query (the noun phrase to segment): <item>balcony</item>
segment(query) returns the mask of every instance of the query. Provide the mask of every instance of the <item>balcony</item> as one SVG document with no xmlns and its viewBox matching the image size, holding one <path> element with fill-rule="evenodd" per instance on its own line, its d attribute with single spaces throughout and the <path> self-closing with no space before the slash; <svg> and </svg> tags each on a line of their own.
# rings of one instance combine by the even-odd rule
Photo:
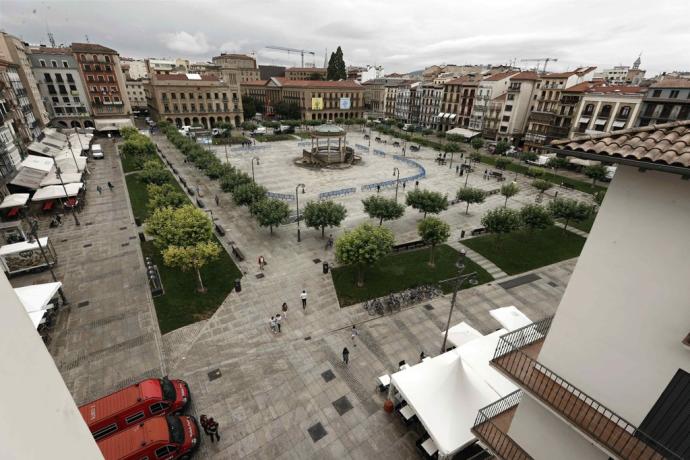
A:
<svg viewBox="0 0 690 460">
<path fill-rule="evenodd" d="M 530 115 L 529 120 L 539 123 L 546 124 L 551 124 L 554 120 L 556 118 L 556 114 L 552 112 L 548 111 L 544 111 L 534 110 Z"/>
<path fill-rule="evenodd" d="M 533 458 L 523 450 L 507 433 L 518 405 L 522 397 L 522 391 L 518 390 L 479 410 L 475 423 L 472 429 L 473 434 L 499 458 L 509 460 L 530 460 Z"/>
<path fill-rule="evenodd" d="M 638 459 L 661 460 L 665 458 L 681 460 L 680 456 L 666 448 L 658 442 L 551 370 L 537 361 L 538 356 L 552 321 L 550 317 L 504 335 L 500 338 L 491 364 L 523 388 L 524 390 L 550 408 L 553 412 L 614 457 L 625 459 Z"/>
</svg>

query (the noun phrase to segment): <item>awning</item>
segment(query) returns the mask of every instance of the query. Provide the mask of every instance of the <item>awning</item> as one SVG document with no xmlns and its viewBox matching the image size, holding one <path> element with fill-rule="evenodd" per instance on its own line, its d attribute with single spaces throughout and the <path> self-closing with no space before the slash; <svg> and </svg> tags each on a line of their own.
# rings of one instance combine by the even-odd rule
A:
<svg viewBox="0 0 690 460">
<path fill-rule="evenodd" d="M 52 158 L 35 155 L 28 155 L 19 166 L 17 174 L 10 183 L 14 185 L 34 190 L 40 188 L 40 182 L 44 179 L 46 175 L 54 169 L 54 162 Z"/>
<path fill-rule="evenodd" d="M 5 255 L 14 254 L 25 251 L 37 249 L 39 247 L 37 242 L 35 240 L 32 242 L 26 241 L 5 245 L 0 248 L 0 255 Z M 48 237 L 40 237 L 39 240 L 41 246 L 45 248 L 48 244 Z"/>
<path fill-rule="evenodd" d="M 52 199 L 65 198 L 77 195 L 83 186 L 83 183 L 75 183 L 65 184 L 64 188 L 60 185 L 53 185 L 44 187 L 37 190 L 32 198 L 32 202 L 43 201 Z M 65 188 L 67 192 L 65 196 Z"/>
<path fill-rule="evenodd" d="M 62 284 L 61 282 L 53 282 L 51 283 L 47 283 L 23 287 L 15 288 L 15 292 L 24 306 L 25 310 L 29 313 L 47 309 L 45 308 L 52 298 L 56 295 Z"/>
<path fill-rule="evenodd" d="M 442 118 L 445 114 L 446 113 L 440 112 L 437 116 L 438 118 Z"/>
<path fill-rule="evenodd" d="M 40 310 L 40 311 L 28 313 L 29 316 L 35 328 L 38 328 L 45 315 L 46 311 L 44 310 Z"/>
<path fill-rule="evenodd" d="M 589 123 L 589 122 L 591 119 L 587 117 L 581 117 L 578 121 L 578 123 Z"/>
<path fill-rule="evenodd" d="M 12 208 L 19 206 L 24 206 L 29 199 L 30 194 L 26 193 L 18 193 L 16 194 L 12 194 L 5 197 L 0 205 L 0 209 Z"/>
<path fill-rule="evenodd" d="M 457 127 L 459 128 L 454 128 L 446 132 L 446 135 L 450 134 L 463 136 L 468 139 L 480 134 L 479 132 L 464 128 L 461 128 Z"/>
<path fill-rule="evenodd" d="M 473 340 L 483 337 L 483 335 L 464 321 L 452 327 L 448 331 L 448 342 L 454 346 L 459 347 Z M 445 331 L 440 334 L 444 335 Z"/>
<path fill-rule="evenodd" d="M 134 127 L 131 119 L 127 118 L 120 118 L 116 119 L 98 119 L 94 121 L 96 131 L 118 131 L 122 128 L 127 127 Z"/>
<path fill-rule="evenodd" d="M 600 162 L 599 161 L 583 159 L 579 158 L 569 157 L 568 159 L 569 163 L 584 166 L 591 166 L 600 164 Z"/>
<path fill-rule="evenodd" d="M 450 118 L 451 120 L 455 118 L 456 118 L 457 115 L 455 114 L 450 114 Z"/>
<path fill-rule="evenodd" d="M 612 123 L 612 127 L 615 128 L 622 128 L 625 126 L 625 122 L 623 121 L 615 121 Z"/>
<path fill-rule="evenodd" d="M 60 185 L 63 183 L 67 184 L 71 183 L 75 183 L 82 182 L 82 173 L 62 173 L 61 176 L 62 182 L 53 171 L 40 182 L 40 186 L 43 187 L 51 185 Z"/>
<path fill-rule="evenodd" d="M 602 119 L 598 119 L 596 120 L 595 121 L 595 125 L 605 125 L 607 121 L 608 120 Z"/>
<path fill-rule="evenodd" d="M 87 158 L 80 156 L 76 154 L 75 155 L 67 154 L 68 155 L 59 156 L 54 159 L 57 165 L 63 173 L 73 173 L 85 171 L 86 167 Z"/>
<path fill-rule="evenodd" d="M 443 117 L 445 118 L 449 118 L 451 114 L 452 113 L 445 113 Z"/>
<path fill-rule="evenodd" d="M 509 331 L 513 331 L 533 323 L 529 318 L 514 306 L 505 307 L 496 309 L 489 311 L 489 314 L 501 324 L 501 326 Z"/>
</svg>

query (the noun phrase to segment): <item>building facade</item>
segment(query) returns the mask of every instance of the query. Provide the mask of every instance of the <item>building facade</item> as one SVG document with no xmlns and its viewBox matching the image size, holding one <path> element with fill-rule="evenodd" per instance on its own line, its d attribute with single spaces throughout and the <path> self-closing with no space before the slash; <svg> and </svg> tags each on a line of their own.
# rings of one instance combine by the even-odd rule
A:
<svg viewBox="0 0 690 460">
<path fill-rule="evenodd" d="M 395 118 L 396 111 L 396 107 L 397 95 L 401 88 L 404 88 L 406 84 L 410 84 L 396 77 L 394 81 L 389 82 L 384 85 L 385 108 L 385 117 L 390 119 Z M 389 80 L 391 79 L 387 77 Z"/>
<path fill-rule="evenodd" d="M 32 70 L 45 106 L 48 111 L 51 126 L 64 128 L 85 127 L 87 122 L 92 126 L 93 120 L 91 116 L 90 96 L 80 74 L 79 65 L 71 49 L 66 47 L 56 48 L 39 47 L 31 49 L 30 59 L 32 66 Z"/>
<path fill-rule="evenodd" d="M 476 77 L 465 76 L 447 81 L 443 86 L 443 98 L 440 109 L 438 130 L 444 132 L 456 127 L 469 128 L 469 124 L 472 112 L 479 81 Z"/>
<path fill-rule="evenodd" d="M 221 123 L 228 123 L 236 127 L 242 125 L 243 119 L 239 93 L 234 86 L 213 75 L 186 74 L 154 74 L 148 83 L 143 84 L 150 116 L 157 121 L 164 120 L 179 126 L 201 126 L 205 128 L 211 128 Z"/>
<path fill-rule="evenodd" d="M 561 112 L 573 115 L 571 122 L 562 125 L 569 128 L 570 137 L 581 134 L 588 134 L 593 135 L 605 132 L 627 129 L 634 127 L 641 108 L 645 89 L 638 86 L 616 85 L 593 85 L 581 92 L 576 108 L 572 111 L 567 105 L 562 104 Z M 562 99 L 569 97 L 568 93 L 564 91 Z"/>
<path fill-rule="evenodd" d="M 638 126 L 644 126 L 678 120 L 690 120 L 690 79 L 677 79 L 665 78 L 659 82 L 652 84 L 648 90 L 643 100 L 642 108 L 639 117 Z"/>
<path fill-rule="evenodd" d="M 89 102 L 94 120 L 102 119 L 125 118 L 131 117 L 131 108 L 126 93 L 124 75 L 121 69 L 118 53 L 114 50 L 98 44 L 82 43 L 73 43 L 71 47 L 78 64 L 80 73 L 89 97 Z"/>
<path fill-rule="evenodd" d="M 430 129 L 437 130 L 439 122 L 439 115 L 443 93 L 443 86 L 432 83 L 421 83 L 417 90 L 419 101 L 419 125 L 425 128 Z"/>
<path fill-rule="evenodd" d="M 299 67 L 292 67 L 285 70 L 285 78 L 289 80 L 326 80 L 327 76 L 327 68 L 309 67 L 305 68 Z"/>
<path fill-rule="evenodd" d="M 517 74 L 517 72 L 507 72 L 505 73 L 497 73 L 488 76 L 480 81 L 475 95 L 475 99 L 471 113 L 468 128 L 475 131 L 484 133 L 484 129 L 486 124 L 485 115 L 489 107 L 493 100 L 502 95 L 507 93 L 508 88 L 511 76 Z"/>
<path fill-rule="evenodd" d="M 7 133 L 12 133 L 16 136 L 15 140 L 21 149 L 39 136 L 41 132 L 37 121 L 34 116 L 34 112 L 28 95 L 28 91 L 24 88 L 19 71 L 19 66 L 10 62 L 0 60 L 0 83 L 2 90 L 3 111 L 5 121 L 12 123 L 12 131 Z"/>
<path fill-rule="evenodd" d="M 248 82 L 242 85 L 242 94 L 264 102 L 266 109 L 266 115 L 270 117 L 275 114 L 275 106 L 280 102 L 295 103 L 299 108 L 302 120 L 329 120 L 363 118 L 365 113 L 364 102 L 365 87 L 357 82 L 349 80 L 337 81 L 297 80 L 290 80 L 285 78 L 275 77 L 265 81 Z"/>
<path fill-rule="evenodd" d="M 30 143 L 33 138 L 29 123 L 27 119 L 27 113 L 20 104 L 20 98 L 28 100 L 23 90 L 16 92 L 21 83 L 18 73 L 18 66 L 0 59 L 0 197 L 4 197 L 8 192 L 6 185 L 12 180 L 23 157 L 23 149 Z"/>
<path fill-rule="evenodd" d="M 227 71 L 233 71 L 236 75 L 237 83 L 244 83 L 250 81 L 255 81 L 261 78 L 259 69 L 255 58 L 251 56 L 241 54 L 221 53 L 220 55 L 212 58 L 212 63 L 219 65 L 222 70 Z M 227 83 L 232 83 L 230 78 L 228 78 L 227 72 L 223 72 L 222 76 Z"/>
<path fill-rule="evenodd" d="M 507 134 L 507 124 L 510 120 L 510 116 L 503 114 L 505 105 L 507 98 L 507 92 L 490 100 L 486 106 L 486 110 L 483 116 L 483 124 L 482 135 L 487 139 L 497 141 L 502 140 L 508 142 L 512 141 Z M 501 132 L 502 127 L 505 129 Z"/>
<path fill-rule="evenodd" d="M 399 88 L 396 94 L 394 118 L 402 123 L 419 124 L 420 104 L 419 94 L 418 90 L 422 82 L 406 83 Z"/>
<path fill-rule="evenodd" d="M 121 58 L 121 66 L 123 70 L 127 75 L 127 77 L 134 80 L 145 79 L 149 77 L 149 73 L 147 64 L 145 60 L 140 60 L 128 58 Z"/>
<path fill-rule="evenodd" d="M 144 86 L 147 80 L 140 80 L 126 79 L 125 81 L 126 93 L 131 107 L 133 111 L 147 110 L 148 106 Z"/>
<path fill-rule="evenodd" d="M 368 118 L 385 118 L 385 79 L 373 79 L 363 83 L 364 91 L 364 108 Z"/>
<path fill-rule="evenodd" d="M 48 124 L 49 118 L 36 82 L 29 57 L 30 52 L 28 44 L 15 37 L 4 32 L 0 31 L 0 59 L 10 62 L 17 65 L 17 69 L 22 85 L 30 104 L 33 114 L 34 124 L 31 129 L 35 136 L 39 136 L 43 128 Z"/>
</svg>

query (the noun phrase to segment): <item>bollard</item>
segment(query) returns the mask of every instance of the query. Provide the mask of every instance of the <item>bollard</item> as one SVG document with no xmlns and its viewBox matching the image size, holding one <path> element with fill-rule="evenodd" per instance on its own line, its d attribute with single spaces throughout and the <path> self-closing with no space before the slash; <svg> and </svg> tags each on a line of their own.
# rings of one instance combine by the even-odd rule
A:
<svg viewBox="0 0 690 460">
<path fill-rule="evenodd" d="M 329 272 L 329 266 L 328 262 L 323 262 L 323 273 L 326 274 Z"/>
<path fill-rule="evenodd" d="M 237 292 L 241 292 L 241 283 L 240 279 L 235 279 L 235 291 Z"/>
</svg>

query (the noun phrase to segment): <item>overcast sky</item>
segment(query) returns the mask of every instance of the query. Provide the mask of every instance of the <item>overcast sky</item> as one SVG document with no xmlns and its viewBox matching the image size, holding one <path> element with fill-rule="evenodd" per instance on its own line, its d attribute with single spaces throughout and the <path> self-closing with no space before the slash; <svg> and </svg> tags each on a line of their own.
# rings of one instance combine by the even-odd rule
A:
<svg viewBox="0 0 690 460">
<path fill-rule="evenodd" d="M 601 68 L 617 65 L 630 65 L 641 52 L 643 67 L 651 75 L 670 70 L 690 70 L 690 0 L 488 0 L 409 1 L 405 0 L 249 0 L 129 1 L 125 0 L 43 1 L 0 1 L 0 28 L 31 43 L 48 43 L 47 28 L 54 34 L 57 43 L 83 42 L 88 34 L 89 41 L 111 47 L 126 57 L 185 57 L 194 61 L 205 60 L 222 51 L 256 53 L 259 64 L 300 65 L 300 56 L 266 49 L 267 45 L 306 49 L 317 54 L 305 56 L 305 61 L 323 65 L 325 49 L 329 54 L 340 44 L 348 65 L 383 64 L 387 73 L 409 71 L 440 63 L 505 64 L 515 59 L 523 67 L 534 63 L 521 63 L 520 59 L 550 57 L 558 58 L 558 62 L 549 64 L 549 70 L 567 70 L 579 65 L 595 65 Z"/>
</svg>

